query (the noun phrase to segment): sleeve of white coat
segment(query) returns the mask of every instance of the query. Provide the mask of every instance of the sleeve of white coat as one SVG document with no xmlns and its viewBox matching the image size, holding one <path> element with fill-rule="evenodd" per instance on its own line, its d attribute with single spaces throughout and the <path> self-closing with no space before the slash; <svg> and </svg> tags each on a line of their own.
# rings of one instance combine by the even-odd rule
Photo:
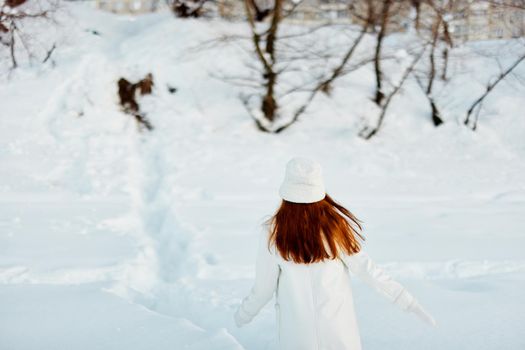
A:
<svg viewBox="0 0 525 350">
<path fill-rule="evenodd" d="M 250 322 L 267 303 L 272 298 L 277 286 L 280 269 L 275 256 L 268 250 L 268 233 L 263 233 L 260 238 L 256 261 L 256 275 L 255 282 L 248 296 L 245 297 L 235 314 L 234 318 L 236 323 L 239 327 Z"/>
<path fill-rule="evenodd" d="M 346 264 L 351 272 L 356 275 L 367 284 L 375 289 L 404 310 L 409 311 L 417 304 L 415 299 L 401 284 L 394 280 L 382 269 L 375 264 L 366 253 L 361 250 L 359 253 L 348 256 L 344 258 Z"/>
</svg>

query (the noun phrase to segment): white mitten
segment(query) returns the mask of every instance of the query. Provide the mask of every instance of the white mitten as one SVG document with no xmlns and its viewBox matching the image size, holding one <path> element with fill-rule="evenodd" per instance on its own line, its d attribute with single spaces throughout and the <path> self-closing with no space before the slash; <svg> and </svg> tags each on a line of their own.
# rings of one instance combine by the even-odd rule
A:
<svg viewBox="0 0 525 350">
<path fill-rule="evenodd" d="M 251 319 L 243 312 L 242 305 L 241 305 L 234 314 L 234 319 L 236 326 L 240 328 L 251 321 Z"/>
<path fill-rule="evenodd" d="M 234 313 L 234 320 L 237 327 L 241 328 L 244 324 L 243 320 L 240 318 L 239 313 L 238 311 Z"/>
<path fill-rule="evenodd" d="M 414 301 L 414 303 L 409 307 L 409 311 L 413 313 L 421 320 L 432 326 L 436 326 L 436 322 L 432 316 L 416 301 Z"/>
</svg>

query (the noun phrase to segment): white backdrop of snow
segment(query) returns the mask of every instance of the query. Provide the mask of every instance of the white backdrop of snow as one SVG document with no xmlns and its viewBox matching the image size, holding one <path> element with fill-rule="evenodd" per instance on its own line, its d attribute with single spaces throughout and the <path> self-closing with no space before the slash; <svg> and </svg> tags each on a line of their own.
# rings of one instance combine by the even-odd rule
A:
<svg viewBox="0 0 525 350">
<path fill-rule="evenodd" d="M 378 137 L 368 142 L 355 136 L 365 124 L 374 122 L 375 107 L 368 99 L 372 92 L 372 71 L 367 66 L 337 82 L 332 97 L 318 96 L 301 120 L 280 136 L 258 133 L 237 96 L 244 90 L 210 77 L 209 71 L 245 72 L 246 52 L 234 45 L 186 55 L 189 47 L 222 33 L 246 32 L 246 25 L 213 21 L 181 21 L 166 13 L 136 17 L 116 16 L 69 4 L 60 18 L 60 30 L 48 29 L 40 34 L 58 41 L 55 68 L 25 64 L 0 83 L 0 179 L 0 349 L 275 349 L 273 308 L 267 306 L 253 323 L 239 331 L 233 325 L 231 312 L 252 283 L 255 246 L 260 224 L 278 205 L 277 189 L 287 160 L 296 154 L 312 156 L 323 164 L 328 191 L 364 221 L 367 250 L 385 269 L 406 285 L 435 316 L 439 327 L 431 329 L 393 307 L 358 281 L 354 281 L 357 310 L 365 349 L 495 349 L 520 350 L 525 348 L 522 326 L 525 313 L 525 257 L 522 249 L 525 243 L 525 130 L 523 86 L 505 81 L 485 103 L 476 133 L 460 125 L 467 106 L 483 90 L 485 82 L 499 70 L 496 63 L 481 52 L 506 52 L 502 64 L 513 61 L 515 43 L 483 42 L 454 49 L 451 69 L 455 78 L 435 95 L 442 106 L 446 124 L 436 130 L 430 123 L 426 99 L 411 80 L 396 99 Z M 155 93 L 140 100 L 156 130 L 138 135 L 134 121 L 117 108 L 116 81 L 121 75 L 135 80 L 152 71 L 155 81 Z M 396 34 L 387 39 L 387 49 L 395 53 L 407 38 Z M 404 58 L 399 57 L 385 68 L 392 73 Z M 174 95 L 167 93 L 167 83 L 179 89 Z"/>
</svg>

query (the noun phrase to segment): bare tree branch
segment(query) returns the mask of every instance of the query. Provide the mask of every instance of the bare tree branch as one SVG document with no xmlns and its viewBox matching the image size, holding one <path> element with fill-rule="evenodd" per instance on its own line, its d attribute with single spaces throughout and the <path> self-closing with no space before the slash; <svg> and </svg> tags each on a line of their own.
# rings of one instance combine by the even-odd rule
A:
<svg viewBox="0 0 525 350">
<path fill-rule="evenodd" d="M 465 125 L 469 126 L 472 130 L 476 130 L 479 117 L 479 113 L 481 109 L 482 104 L 485 99 L 495 87 L 509 75 L 521 62 L 525 60 L 525 52 L 512 64 L 508 68 L 501 72 L 493 82 L 488 84 L 486 88 L 484 93 L 477 99 L 473 103 L 468 110 L 464 122 Z M 473 120 L 471 120 L 472 114 L 476 110 Z"/>
<path fill-rule="evenodd" d="M 23 32 L 24 26 L 21 24 L 27 21 L 41 20 L 51 20 L 50 14 L 59 6 L 51 1 L 46 3 L 46 6 L 40 6 L 39 1 L 17 0 L 0 0 L 0 42 L 9 49 L 9 55 L 11 62 L 11 70 L 16 69 L 19 65 L 17 47 L 21 46 L 25 52 L 30 62 L 35 59 L 34 47 L 28 42 L 31 36 Z M 49 52 L 53 53 L 54 49 L 53 47 L 47 51 L 44 58 L 46 61 L 50 58 L 47 57 Z"/>
<path fill-rule="evenodd" d="M 389 106 L 393 98 L 400 90 L 403 85 L 414 69 L 416 65 L 426 50 L 426 45 L 413 59 L 411 63 L 405 70 L 399 82 L 394 88 L 385 98 L 381 106 L 381 110 L 376 126 L 371 128 L 367 127 L 362 130 L 359 135 L 367 140 L 371 139 L 380 129 L 382 125 L 387 112 Z"/>
</svg>

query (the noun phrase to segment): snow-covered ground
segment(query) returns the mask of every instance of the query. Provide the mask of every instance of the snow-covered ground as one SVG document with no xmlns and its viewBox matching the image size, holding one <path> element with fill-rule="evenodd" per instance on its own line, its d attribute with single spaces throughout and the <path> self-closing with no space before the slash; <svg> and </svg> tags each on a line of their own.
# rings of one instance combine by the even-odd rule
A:
<svg viewBox="0 0 525 350">
<path fill-rule="evenodd" d="M 233 325 L 232 314 L 241 297 L 247 293 L 252 283 L 254 256 L 260 224 L 279 204 L 277 191 L 287 159 L 296 154 L 314 157 L 323 165 L 328 191 L 364 221 L 367 250 L 373 258 L 411 290 L 435 317 L 439 326 L 433 329 L 395 308 L 356 279 L 355 300 L 365 349 L 524 350 L 523 324 L 525 317 L 525 150 L 524 88 L 516 83 L 503 83 L 485 103 L 476 133 L 458 123 L 469 103 L 482 91 L 485 81 L 497 71 L 497 65 L 479 52 L 510 50 L 506 59 L 514 57 L 508 43 L 478 43 L 456 49 L 452 62 L 455 78 L 439 94 L 447 122 L 436 130 L 430 123 L 425 99 L 412 81 L 396 100 L 378 137 L 366 142 L 355 135 L 368 119 L 371 73 L 368 66 L 338 82 L 332 97 L 319 96 L 299 122 L 279 136 L 259 133 L 237 97 L 241 89 L 209 76 L 209 71 L 242 71 L 246 53 L 233 45 L 187 55 L 187 48 L 223 32 L 244 31 L 243 23 L 180 21 L 165 13 L 135 17 L 117 16 L 95 11 L 81 5 L 67 5 L 58 28 L 47 26 L 50 36 L 60 43 L 55 53 L 56 68 L 24 65 L 0 83 L 0 350 L 37 349 L 275 349 L 273 305 L 268 305 L 254 322 L 241 330 Z M 154 93 L 141 101 L 156 130 L 139 134 L 132 119 L 118 110 L 115 82 L 122 76 L 135 80 L 152 71 L 156 83 Z M 174 95 L 167 92 L 168 84 L 179 88 Z"/>
</svg>

